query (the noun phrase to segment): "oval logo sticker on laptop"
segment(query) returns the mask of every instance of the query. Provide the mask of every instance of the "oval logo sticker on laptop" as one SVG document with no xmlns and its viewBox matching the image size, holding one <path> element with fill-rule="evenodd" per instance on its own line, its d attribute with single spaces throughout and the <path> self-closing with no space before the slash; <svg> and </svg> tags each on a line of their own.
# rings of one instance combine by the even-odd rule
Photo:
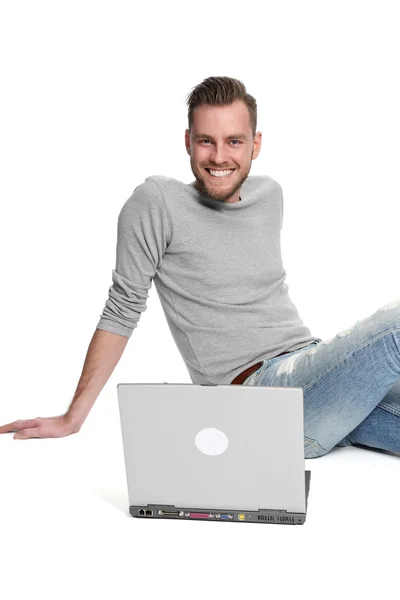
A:
<svg viewBox="0 0 400 600">
<path fill-rule="evenodd" d="M 197 433 L 195 440 L 196 447 L 203 453 L 209 455 L 217 455 L 221 454 L 226 451 L 228 444 L 228 439 L 226 435 L 221 430 L 214 428 L 205 428 Z"/>
</svg>

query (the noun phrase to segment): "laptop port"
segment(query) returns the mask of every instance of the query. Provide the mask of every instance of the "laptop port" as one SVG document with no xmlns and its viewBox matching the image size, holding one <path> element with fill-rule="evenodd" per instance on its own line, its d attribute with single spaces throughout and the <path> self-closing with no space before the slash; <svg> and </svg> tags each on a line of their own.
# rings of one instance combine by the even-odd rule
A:
<svg viewBox="0 0 400 600">
<path fill-rule="evenodd" d="M 188 513 L 188 516 L 191 518 L 199 518 L 199 519 L 203 518 L 206 519 L 211 517 L 210 513 Z"/>
<path fill-rule="evenodd" d="M 147 509 L 145 512 L 146 516 L 151 516 L 153 515 L 153 511 L 151 509 Z"/>
<path fill-rule="evenodd" d="M 143 516 L 145 515 L 145 511 L 143 509 L 139 509 L 139 510 L 138 512 L 139 516 Z"/>
<path fill-rule="evenodd" d="M 173 511 L 163 510 L 159 510 L 158 513 L 159 515 L 164 516 L 180 516 L 180 515 L 179 511 Z"/>
</svg>

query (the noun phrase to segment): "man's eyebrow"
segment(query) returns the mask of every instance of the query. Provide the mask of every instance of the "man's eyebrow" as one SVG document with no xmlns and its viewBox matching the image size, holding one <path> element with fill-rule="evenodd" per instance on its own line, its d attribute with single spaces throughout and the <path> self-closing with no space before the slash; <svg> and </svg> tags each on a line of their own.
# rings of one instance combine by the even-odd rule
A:
<svg viewBox="0 0 400 600">
<path fill-rule="evenodd" d="M 241 139 L 246 140 L 247 138 L 248 137 L 244 134 L 232 134 L 234 135 L 227 136 L 226 140 L 227 139 Z M 194 134 L 194 139 L 204 138 L 209 139 L 213 139 L 212 136 L 206 134 L 198 133 L 199 134 Z"/>
</svg>

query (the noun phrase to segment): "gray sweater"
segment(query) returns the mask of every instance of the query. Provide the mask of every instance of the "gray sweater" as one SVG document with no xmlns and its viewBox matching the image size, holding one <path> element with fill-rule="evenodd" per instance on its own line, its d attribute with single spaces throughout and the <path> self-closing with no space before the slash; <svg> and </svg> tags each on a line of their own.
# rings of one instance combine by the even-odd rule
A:
<svg viewBox="0 0 400 600">
<path fill-rule="evenodd" d="M 240 201 L 231 204 L 217 200 L 196 190 L 193 183 L 187 184 L 170 177 L 154 175 L 135 188 L 119 213 L 115 268 L 112 272 L 112 287 L 96 328 L 130 337 L 146 307 L 146 302 L 153 279 L 172 335 L 185 363 L 193 384 L 228 384 L 243 370 L 260 360 L 307 345 L 316 339 L 302 321 L 295 306 L 289 297 L 281 255 L 280 238 L 283 216 L 283 200 L 281 186 L 269 176 L 249 176 L 240 188 Z"/>
</svg>

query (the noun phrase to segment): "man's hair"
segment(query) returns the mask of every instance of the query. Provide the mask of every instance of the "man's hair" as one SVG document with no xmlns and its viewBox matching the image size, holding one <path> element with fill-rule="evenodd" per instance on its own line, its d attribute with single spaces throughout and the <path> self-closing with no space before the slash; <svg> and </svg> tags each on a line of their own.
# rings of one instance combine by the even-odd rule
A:
<svg viewBox="0 0 400 600">
<path fill-rule="evenodd" d="M 232 104 L 235 100 L 240 100 L 245 103 L 249 111 L 251 125 L 253 137 L 255 136 L 257 124 L 257 104 L 255 98 L 247 93 L 245 85 L 240 80 L 224 76 L 218 77 L 209 77 L 192 89 L 187 98 L 189 132 L 193 123 L 193 113 L 195 108 L 201 105 L 206 104 L 214 106 L 223 106 Z"/>
</svg>

